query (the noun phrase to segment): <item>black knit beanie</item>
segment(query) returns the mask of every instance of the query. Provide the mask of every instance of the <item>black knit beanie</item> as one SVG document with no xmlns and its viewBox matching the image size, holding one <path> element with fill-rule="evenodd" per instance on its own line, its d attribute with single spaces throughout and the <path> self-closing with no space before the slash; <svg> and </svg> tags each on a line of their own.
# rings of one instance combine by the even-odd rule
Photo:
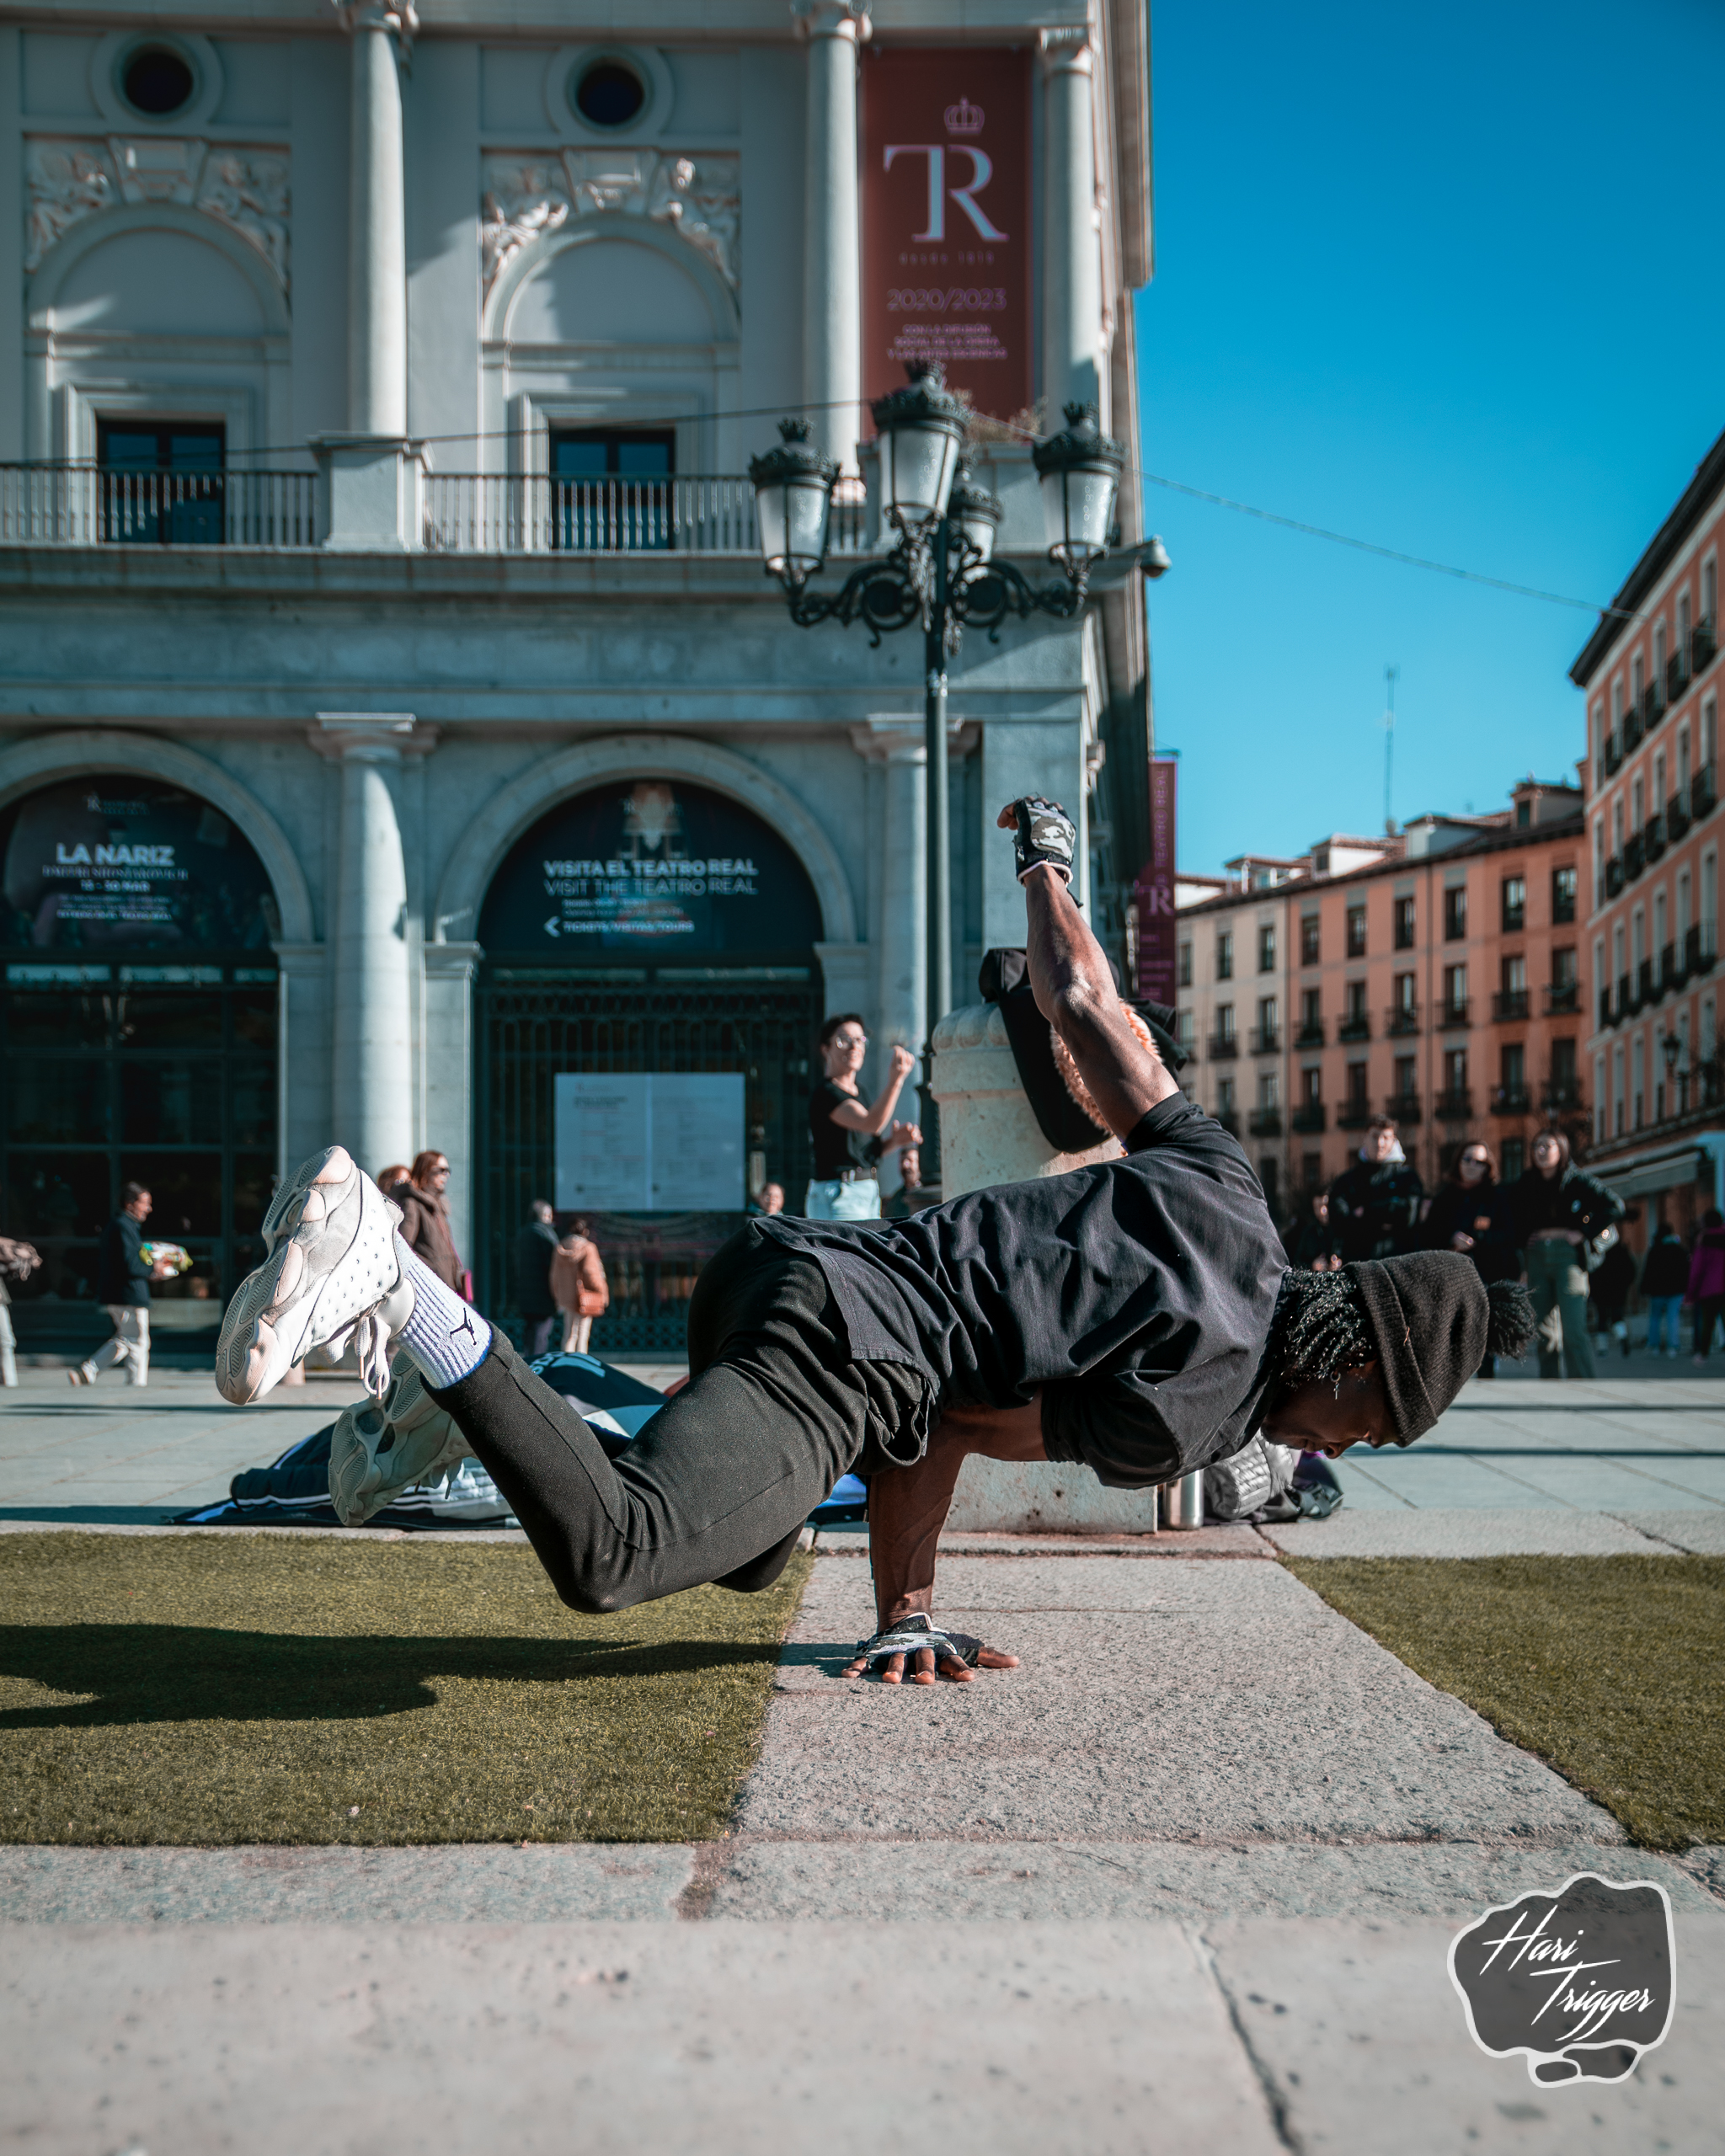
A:
<svg viewBox="0 0 1725 2156">
<path fill-rule="evenodd" d="M 1473 1262 L 1461 1252 L 1423 1251 L 1350 1265 L 1377 1350 L 1397 1443 L 1405 1446 L 1431 1429 L 1488 1353 L 1520 1355 L 1534 1331 L 1532 1308 L 1525 1291 L 1510 1283 L 1496 1283 L 1489 1294 Z"/>
</svg>

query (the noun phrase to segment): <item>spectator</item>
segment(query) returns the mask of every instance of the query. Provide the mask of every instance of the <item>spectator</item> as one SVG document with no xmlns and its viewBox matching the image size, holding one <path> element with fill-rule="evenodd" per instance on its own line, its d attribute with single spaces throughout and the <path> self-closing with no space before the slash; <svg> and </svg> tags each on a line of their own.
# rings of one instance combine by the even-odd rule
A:
<svg viewBox="0 0 1725 2156">
<path fill-rule="evenodd" d="M 1419 1176 L 1405 1160 L 1394 1121 L 1381 1116 L 1369 1124 L 1358 1162 L 1338 1177 L 1328 1189 L 1330 1219 L 1343 1262 L 1354 1262 L 1402 1254 L 1414 1248 L 1423 1187 Z"/>
<path fill-rule="evenodd" d="M 756 1198 L 750 1201 L 746 1209 L 750 1217 L 769 1217 L 782 1213 L 784 1208 L 785 1194 L 782 1186 L 776 1182 L 766 1182 L 761 1187 Z"/>
<path fill-rule="evenodd" d="M 1626 1312 L 1636 1281 L 1635 1261 L 1617 1233 L 1609 1230 L 1599 1240 L 1599 1254 L 1589 1281 L 1591 1318 L 1599 1353 L 1605 1353 L 1611 1339 L 1616 1339 L 1626 1360 L 1632 1351 Z M 1626 1217 L 1638 1218 L 1638 1209 L 1631 1208 Z"/>
<path fill-rule="evenodd" d="M 471 1278 L 464 1271 L 453 1241 L 445 1196 L 451 1173 L 446 1159 L 441 1152 L 425 1150 L 417 1155 L 406 1181 L 387 1193 L 403 1210 L 400 1234 L 417 1257 L 456 1293 L 472 1301 Z"/>
<path fill-rule="evenodd" d="M 883 1208 L 884 1218 L 905 1219 L 919 1209 L 924 1202 L 920 1171 L 920 1151 L 916 1146 L 906 1146 L 900 1154 L 901 1187 L 887 1199 Z"/>
<path fill-rule="evenodd" d="M 378 1187 L 387 1197 L 395 1198 L 399 1186 L 410 1181 L 410 1170 L 407 1165 L 398 1163 L 387 1166 L 379 1171 L 376 1178 Z"/>
<path fill-rule="evenodd" d="M 1426 1247 L 1460 1251 L 1471 1257 L 1486 1285 L 1519 1276 L 1520 1266 L 1509 1193 L 1498 1183 L 1495 1156 L 1483 1140 L 1465 1145 L 1434 1197 L 1420 1229 Z M 1495 1358 L 1487 1353 L 1477 1374 L 1482 1378 L 1495 1378 Z"/>
<path fill-rule="evenodd" d="M 8 1275 L 21 1281 L 43 1262 L 33 1245 L 0 1236 L 0 1385 L 11 1389 L 18 1385 L 14 1333 L 9 1315 L 10 1297 L 5 1284 Z"/>
<path fill-rule="evenodd" d="M 1715 1322 L 1725 1314 L 1725 1218 L 1717 1208 L 1706 1210 L 1691 1256 L 1688 1282 L 1688 1296 L 1694 1306 L 1693 1359 L 1697 1365 L 1705 1364 L 1709 1355 Z"/>
<path fill-rule="evenodd" d="M 552 1259 L 551 1282 L 555 1301 L 564 1319 L 563 1352 L 587 1353 L 593 1320 L 608 1307 L 609 1290 L 602 1260 L 589 1234 L 589 1222 L 579 1217 L 562 1238 Z"/>
<path fill-rule="evenodd" d="M 880 1218 L 880 1193 L 874 1165 L 883 1153 L 920 1143 L 920 1133 L 913 1123 L 892 1120 L 893 1110 L 915 1059 L 901 1044 L 893 1047 L 888 1078 L 873 1104 L 863 1105 L 856 1080 L 867 1051 L 868 1036 L 860 1015 L 849 1013 L 828 1018 L 817 1043 L 825 1075 L 810 1096 L 809 1118 L 814 1146 L 814 1173 L 805 1195 L 805 1215 L 820 1219 L 865 1219 Z"/>
<path fill-rule="evenodd" d="M 1689 1283 L 1690 1257 L 1674 1225 L 1661 1223 L 1644 1260 L 1640 1288 L 1648 1304 L 1648 1349 L 1653 1355 L 1664 1352 L 1668 1358 L 1675 1358 L 1680 1352 L 1680 1312 Z"/>
<path fill-rule="evenodd" d="M 1560 1132 L 1546 1130 L 1533 1140 L 1531 1164 L 1509 1189 L 1515 1239 L 1524 1250 L 1524 1271 L 1540 1320 L 1539 1353 L 1541 1379 L 1559 1379 L 1567 1364 L 1571 1379 L 1592 1379 L 1596 1374 L 1593 1347 L 1587 1328 L 1589 1245 L 1623 1217 L 1624 1203 L 1611 1192 L 1572 1165 L 1568 1139 Z"/>
<path fill-rule="evenodd" d="M 558 1308 L 551 1282 L 552 1266 L 558 1246 L 552 1204 L 542 1198 L 535 1198 L 530 1204 L 530 1219 L 515 1237 L 515 1289 L 517 1306 L 524 1321 L 526 1355 L 531 1360 L 548 1352 L 558 1320 Z"/>
<path fill-rule="evenodd" d="M 1324 1188 L 1311 1191 L 1306 1209 L 1293 1217 L 1281 1237 L 1291 1267 L 1295 1270 L 1329 1271 L 1337 1269 L 1341 1262 L 1330 1218 L 1329 1194 Z"/>
<path fill-rule="evenodd" d="M 131 1386 L 147 1386 L 150 1345 L 149 1310 L 151 1283 L 171 1278 L 175 1267 L 168 1259 L 147 1263 L 142 1256 L 142 1227 L 152 1209 L 152 1193 L 135 1181 L 124 1185 L 121 1208 L 104 1230 L 98 1262 L 97 1300 L 104 1305 L 114 1326 L 114 1335 L 90 1358 L 67 1372 L 69 1382 L 75 1386 L 93 1385 L 104 1370 L 125 1362 Z"/>
</svg>

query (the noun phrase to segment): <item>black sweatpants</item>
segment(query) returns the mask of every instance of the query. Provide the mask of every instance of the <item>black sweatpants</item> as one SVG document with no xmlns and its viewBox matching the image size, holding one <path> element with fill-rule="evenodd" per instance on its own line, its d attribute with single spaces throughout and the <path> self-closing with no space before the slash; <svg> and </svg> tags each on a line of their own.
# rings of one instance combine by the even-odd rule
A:
<svg viewBox="0 0 1725 2156">
<path fill-rule="evenodd" d="M 745 1593 L 766 1588 L 781 1575 L 806 1518 L 868 1448 L 907 1456 L 906 1433 L 927 1428 L 927 1380 L 909 1365 L 852 1362 L 842 1324 L 819 1266 L 743 1231 L 713 1257 L 698 1280 L 688 1312 L 692 1381 L 627 1445 L 591 1431 L 570 1402 L 544 1385 L 495 1331 L 487 1359 L 467 1379 L 437 1392 L 516 1515 L 563 1601 L 588 1613 L 616 1610 L 711 1581 Z"/>
</svg>

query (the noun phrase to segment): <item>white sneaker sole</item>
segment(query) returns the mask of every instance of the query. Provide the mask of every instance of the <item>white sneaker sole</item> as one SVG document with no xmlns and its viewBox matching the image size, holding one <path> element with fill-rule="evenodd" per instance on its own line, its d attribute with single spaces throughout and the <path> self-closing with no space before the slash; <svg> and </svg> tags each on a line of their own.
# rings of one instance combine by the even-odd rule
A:
<svg viewBox="0 0 1725 2156">
<path fill-rule="evenodd" d="M 334 1345 L 359 1331 L 363 1374 L 369 1390 L 380 1396 L 387 1385 L 387 1337 L 404 1321 L 412 1303 L 393 1246 L 398 1212 L 339 1145 L 306 1161 L 272 1201 L 263 1229 L 270 1255 L 239 1287 L 225 1315 L 216 1356 L 216 1385 L 226 1400 L 244 1405 L 264 1396 L 312 1348 Z"/>
<path fill-rule="evenodd" d="M 329 1482 L 331 1502 L 344 1526 L 359 1527 L 405 1490 L 433 1480 L 467 1457 L 472 1448 L 453 1417 L 430 1396 L 419 1368 L 404 1361 L 381 1401 L 364 1401 L 344 1409 L 335 1427 L 331 1443 Z"/>
</svg>

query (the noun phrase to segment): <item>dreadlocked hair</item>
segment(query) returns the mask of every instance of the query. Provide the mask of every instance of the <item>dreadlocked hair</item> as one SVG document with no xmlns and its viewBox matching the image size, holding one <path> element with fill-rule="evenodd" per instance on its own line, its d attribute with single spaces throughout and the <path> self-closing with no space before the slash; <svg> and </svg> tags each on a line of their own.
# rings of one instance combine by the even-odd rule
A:
<svg viewBox="0 0 1725 2156">
<path fill-rule="evenodd" d="M 1369 1324 L 1366 1310 L 1350 1269 L 1326 1272 L 1290 1271 L 1284 1276 L 1272 1325 L 1269 1361 L 1276 1383 L 1290 1390 L 1308 1381 L 1329 1381 L 1372 1362 L 1378 1352 Z"/>
</svg>

